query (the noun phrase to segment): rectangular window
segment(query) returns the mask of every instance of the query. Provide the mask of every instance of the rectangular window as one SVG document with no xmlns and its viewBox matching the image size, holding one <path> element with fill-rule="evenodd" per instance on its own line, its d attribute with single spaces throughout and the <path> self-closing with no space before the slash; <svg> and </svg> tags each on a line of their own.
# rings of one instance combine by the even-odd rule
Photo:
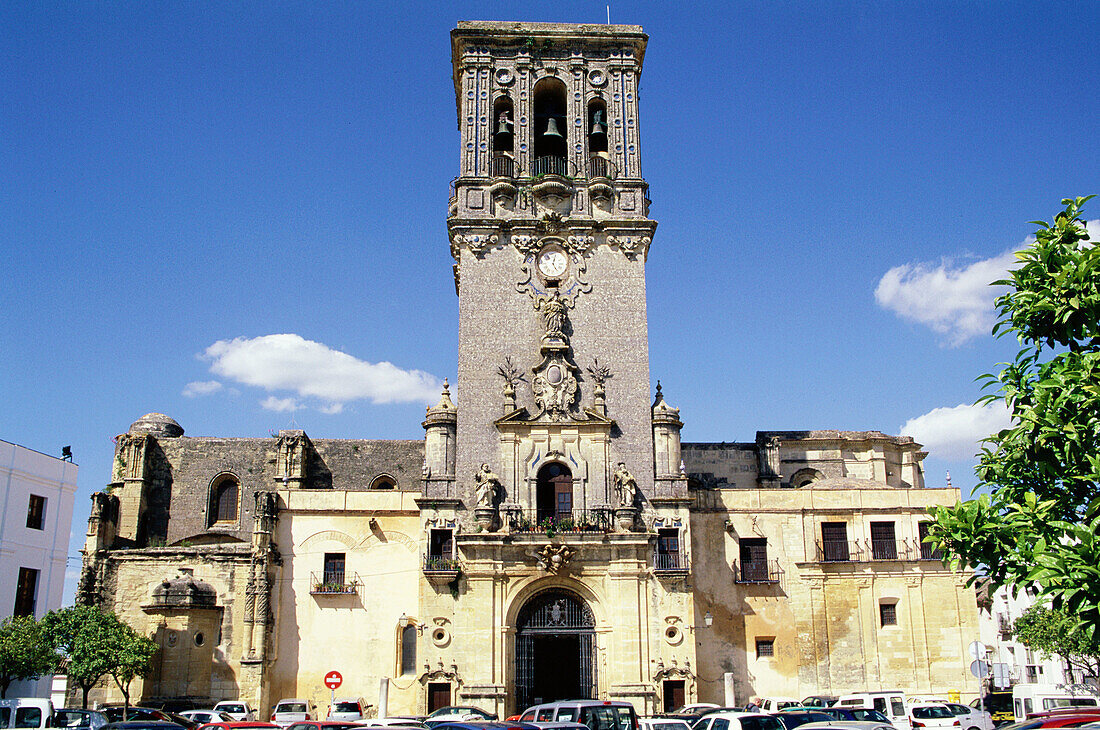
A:
<svg viewBox="0 0 1100 730">
<path fill-rule="evenodd" d="M 942 560 L 942 550 L 938 549 L 934 549 L 932 545 L 924 542 L 925 538 L 929 535 L 931 522 L 927 521 L 918 522 L 918 539 L 920 543 L 921 559 L 926 560 Z"/>
<path fill-rule="evenodd" d="M 842 522 L 823 522 L 821 526 L 822 532 L 822 556 L 824 561 L 850 561 L 850 552 L 847 537 L 847 524 Z"/>
<path fill-rule="evenodd" d="M 430 529 L 427 561 L 425 566 L 427 570 L 453 570 L 456 566 L 454 559 L 454 544 L 453 539 L 454 531 L 450 529 Z"/>
<path fill-rule="evenodd" d="M 323 580 L 326 585 L 343 585 L 345 582 L 345 553 L 326 553 L 324 556 L 324 567 Z"/>
<path fill-rule="evenodd" d="M 897 604 L 892 602 L 888 603 L 880 603 L 880 625 L 883 627 L 897 625 Z"/>
<path fill-rule="evenodd" d="M 870 522 L 872 549 L 872 556 L 874 560 L 896 560 L 898 556 L 894 522 Z"/>
<path fill-rule="evenodd" d="M 657 533 L 657 558 L 656 569 L 671 570 L 680 568 L 680 537 L 678 528 L 658 528 Z"/>
<path fill-rule="evenodd" d="M 39 571 L 31 568 L 21 567 L 19 570 L 13 615 L 18 616 L 35 616 L 36 593 Z"/>
<path fill-rule="evenodd" d="M 29 498 L 28 511 L 26 526 L 31 529 L 42 530 L 44 526 L 44 521 L 46 505 L 46 497 L 31 494 Z"/>
<path fill-rule="evenodd" d="M 756 657 L 759 658 L 774 657 L 774 637 L 759 637 L 755 639 Z"/>
<path fill-rule="evenodd" d="M 768 555 L 766 538 L 740 538 L 739 543 L 739 554 L 741 563 L 740 578 L 742 582 L 763 582 L 768 580 Z"/>
</svg>

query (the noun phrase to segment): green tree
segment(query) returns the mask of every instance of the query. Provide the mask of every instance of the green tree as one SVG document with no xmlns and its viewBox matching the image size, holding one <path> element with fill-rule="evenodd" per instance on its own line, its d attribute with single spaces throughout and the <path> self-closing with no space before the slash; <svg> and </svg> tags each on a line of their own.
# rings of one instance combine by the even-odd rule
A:
<svg viewBox="0 0 1100 730">
<path fill-rule="evenodd" d="M 134 629 L 111 614 L 116 624 L 112 630 L 112 668 L 108 671 L 123 694 L 124 700 L 124 713 L 128 714 L 130 703 L 130 683 L 137 676 L 145 677 L 152 665 L 152 659 L 158 647 L 152 640 L 137 633 Z"/>
<path fill-rule="evenodd" d="M 1037 603 L 1028 608 L 1013 624 L 1013 635 L 1021 643 L 1028 648 L 1049 656 L 1058 656 L 1071 667 L 1083 671 L 1086 675 L 1100 676 L 1100 637 L 1086 635 L 1078 626 L 1076 620 L 1059 611 Z"/>
<path fill-rule="evenodd" d="M 1038 220 L 1034 243 L 1016 254 L 1019 263 L 1000 284 L 1009 286 L 1009 291 L 995 300 L 999 319 L 993 330 L 995 336 L 1015 335 L 1022 349 L 997 375 L 983 375 L 984 388 L 994 390 L 977 402 L 981 404 L 1003 401 L 1012 412 L 1011 426 L 986 439 L 976 471 L 981 487 L 990 490 L 976 499 L 933 509 L 935 521 L 928 541 L 939 544 L 952 564 L 977 566 L 995 587 L 1036 587 L 1040 598 L 1065 615 L 1091 641 L 1100 622 L 1100 260 L 1100 248 L 1090 244 L 1080 208 L 1091 198 L 1063 199 L 1064 208 L 1050 224 Z"/>
<path fill-rule="evenodd" d="M 18 616 L 5 619 L 0 625 L 0 700 L 6 696 L 6 692 L 12 681 L 26 679 L 36 679 L 53 671 L 57 664 L 56 656 L 46 641 L 41 624 L 31 616 Z"/>
</svg>

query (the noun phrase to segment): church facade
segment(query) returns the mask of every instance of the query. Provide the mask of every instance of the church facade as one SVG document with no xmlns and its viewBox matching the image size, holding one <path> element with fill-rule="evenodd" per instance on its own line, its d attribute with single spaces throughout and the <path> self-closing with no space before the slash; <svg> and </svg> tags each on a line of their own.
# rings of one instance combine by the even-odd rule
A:
<svg viewBox="0 0 1100 730">
<path fill-rule="evenodd" d="M 263 713 L 284 696 L 329 702 L 324 675 L 336 669 L 345 677 L 339 695 L 362 696 L 389 714 L 420 714 L 448 704 L 477 705 L 505 717 L 537 701 L 581 697 L 627 699 L 645 715 L 693 700 L 740 704 L 760 695 L 802 696 L 884 688 L 930 693 L 978 691 L 967 671 L 966 647 L 978 630 L 974 593 L 923 544 L 929 506 L 955 502 L 958 490 L 925 487 L 918 443 L 875 431 L 760 432 L 752 443 L 680 443 L 681 415 L 649 384 L 645 263 L 656 229 L 641 168 L 638 86 L 647 39 L 639 26 L 460 22 L 451 39 L 461 154 L 447 219 L 459 307 L 457 391 L 426 410 L 423 441 L 317 439 L 291 429 L 271 438 L 192 438 L 170 417 L 149 413 L 119 436 L 110 488 L 94 495 L 78 600 L 111 608 L 159 643 L 156 665 L 134 696 L 247 699 Z"/>
</svg>

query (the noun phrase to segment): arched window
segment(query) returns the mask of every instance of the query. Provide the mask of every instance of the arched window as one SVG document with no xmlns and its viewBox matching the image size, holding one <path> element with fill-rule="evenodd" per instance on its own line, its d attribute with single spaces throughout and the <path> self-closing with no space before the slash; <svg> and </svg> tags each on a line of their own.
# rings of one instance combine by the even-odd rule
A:
<svg viewBox="0 0 1100 730">
<path fill-rule="evenodd" d="M 238 518 L 238 510 L 240 489 L 238 480 L 235 476 L 227 474 L 217 478 L 212 486 L 209 519 L 210 525 L 236 523 Z"/>
<path fill-rule="evenodd" d="M 504 95 L 496 100 L 494 104 L 492 139 L 492 150 L 493 156 L 491 172 L 494 177 L 515 177 L 514 157 L 514 112 L 512 99 Z"/>
<path fill-rule="evenodd" d="M 608 120 L 606 104 L 602 99 L 596 98 L 589 103 L 587 113 L 587 136 L 590 170 L 590 177 L 610 177 L 608 166 Z"/>
<path fill-rule="evenodd" d="M 812 468 L 804 468 L 792 475 L 789 484 L 794 488 L 803 488 L 825 477 L 820 471 Z"/>
<path fill-rule="evenodd" d="M 416 660 L 417 628 L 414 622 L 411 621 L 401 628 L 400 637 L 400 675 L 411 675 L 416 673 Z"/>
<path fill-rule="evenodd" d="M 380 474 L 373 479 L 369 487 L 372 490 L 391 490 L 396 489 L 396 482 L 394 478 L 387 474 Z"/>
<path fill-rule="evenodd" d="M 566 176 L 568 172 L 566 161 L 567 139 L 568 128 L 566 124 L 566 87 L 559 79 L 547 78 L 537 82 L 534 92 L 534 125 L 533 132 L 534 164 L 532 172 L 536 176 L 551 174 Z"/>
</svg>

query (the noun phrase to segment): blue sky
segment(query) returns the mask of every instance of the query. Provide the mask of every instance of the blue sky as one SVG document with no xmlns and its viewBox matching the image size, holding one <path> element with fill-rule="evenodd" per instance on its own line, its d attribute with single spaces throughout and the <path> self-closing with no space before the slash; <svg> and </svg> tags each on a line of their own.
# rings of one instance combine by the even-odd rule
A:
<svg viewBox="0 0 1100 730">
<path fill-rule="evenodd" d="M 80 550 L 90 494 L 108 482 L 114 437 L 145 412 L 165 411 L 193 435 L 260 436 L 295 423 L 317 437 L 420 438 L 424 395 L 456 370 L 457 312 L 445 226 L 448 185 L 459 163 L 448 33 L 459 19 L 604 22 L 605 2 L 361 3 L 11 3 L 0 4 L 0 229 L 6 274 L 0 287 L 0 437 L 51 454 L 69 443 L 81 468 L 71 556 Z M 1088 3 L 916 2 L 771 2 L 717 3 L 614 2 L 612 22 L 641 24 L 651 37 L 640 88 L 643 165 L 659 227 L 648 261 L 651 371 L 685 421 L 685 441 L 746 441 L 759 429 L 837 428 L 911 432 L 928 444 L 927 483 L 971 488 L 974 441 L 1003 417 L 967 407 L 979 395 L 973 378 L 1013 355 L 1013 342 L 991 340 L 993 280 L 1033 228 L 1026 221 L 1053 216 L 1062 197 L 1100 192 L 1100 61 L 1095 49 L 1100 5 Z M 1095 200 L 1086 217 L 1100 219 Z"/>
</svg>

